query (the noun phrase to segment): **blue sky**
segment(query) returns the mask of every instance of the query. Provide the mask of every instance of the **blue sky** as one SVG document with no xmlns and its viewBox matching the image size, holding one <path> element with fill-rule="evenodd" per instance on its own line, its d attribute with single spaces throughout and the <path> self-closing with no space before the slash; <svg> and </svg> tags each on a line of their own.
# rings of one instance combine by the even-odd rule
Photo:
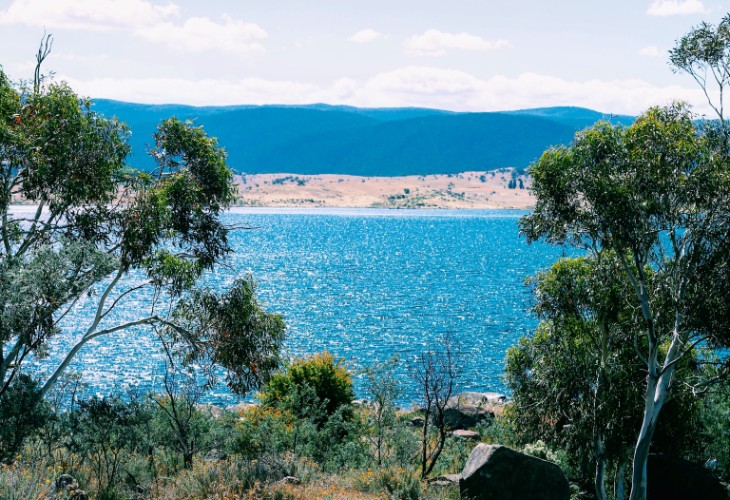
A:
<svg viewBox="0 0 730 500">
<path fill-rule="evenodd" d="M 667 64 L 667 52 L 677 38 L 702 21 L 717 23 L 730 9 L 730 1 L 690 0 L 566 0 L 562 1 L 420 0 L 306 0 L 189 1 L 185 0 L 0 0 L 0 64 L 13 79 L 32 77 L 33 58 L 44 28 L 55 37 L 54 49 L 45 66 L 83 95 L 149 103 L 184 103 L 197 105 L 325 102 L 361 106 L 421 106 L 464 111 L 486 111 L 562 105 L 586 106 L 606 113 L 638 113 L 649 106 L 679 99 L 690 101 L 698 112 L 707 112 L 704 97 L 688 76 L 673 74 Z"/>
</svg>

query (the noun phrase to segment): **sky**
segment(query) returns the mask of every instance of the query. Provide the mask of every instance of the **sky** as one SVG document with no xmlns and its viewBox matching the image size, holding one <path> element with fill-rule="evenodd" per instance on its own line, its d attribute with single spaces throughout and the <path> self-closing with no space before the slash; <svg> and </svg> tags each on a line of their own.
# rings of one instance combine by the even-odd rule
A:
<svg viewBox="0 0 730 500">
<path fill-rule="evenodd" d="M 299 0 L 0 0 L 0 65 L 13 80 L 32 78 L 37 48 L 44 31 L 53 36 L 53 51 L 42 66 L 83 96 L 146 103 L 176 103 L 196 105 L 329 103 L 368 107 L 424 107 L 462 111 L 493 111 L 555 106 L 581 106 L 612 114 L 637 114 L 653 105 L 662 105 L 679 98 L 690 103 L 698 113 L 709 113 L 703 93 L 689 76 L 673 73 L 667 62 L 667 53 L 678 38 L 703 21 L 716 24 L 730 11 L 730 1 L 701 0 Z"/>
</svg>

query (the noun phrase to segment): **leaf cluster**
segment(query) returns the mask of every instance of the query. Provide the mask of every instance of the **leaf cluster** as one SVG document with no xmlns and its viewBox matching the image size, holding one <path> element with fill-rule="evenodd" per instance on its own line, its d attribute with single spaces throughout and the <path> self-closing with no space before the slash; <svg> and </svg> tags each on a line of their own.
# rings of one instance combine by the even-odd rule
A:
<svg viewBox="0 0 730 500">
<path fill-rule="evenodd" d="M 642 115 L 629 127 L 619 127 L 604 123 L 577 134 L 572 145 L 548 150 L 531 169 L 537 201 L 535 212 L 520 219 L 520 229 L 529 241 L 543 240 L 557 244 L 565 244 L 595 252 L 609 250 L 615 252 L 636 280 L 644 282 L 647 299 L 658 316 L 651 319 L 660 327 L 658 331 L 668 332 L 675 319 L 675 312 L 681 314 L 683 330 L 696 337 L 703 336 L 717 343 L 730 342 L 729 294 L 726 284 L 730 267 L 730 176 L 727 168 L 730 158 L 711 127 L 700 128 L 685 105 L 675 104 L 665 108 L 652 108 Z M 649 278 L 654 282 L 647 288 Z"/>
<path fill-rule="evenodd" d="M 286 330 L 283 319 L 277 314 L 266 313 L 261 307 L 256 297 L 254 279 L 248 275 L 235 281 L 227 291 L 221 294 L 208 290 L 196 290 L 177 304 L 170 323 L 166 326 L 166 333 L 173 338 L 183 341 L 181 345 L 187 354 L 187 361 L 209 360 L 227 370 L 226 382 L 235 393 L 242 394 L 266 384 L 280 364 L 279 352 Z"/>
</svg>

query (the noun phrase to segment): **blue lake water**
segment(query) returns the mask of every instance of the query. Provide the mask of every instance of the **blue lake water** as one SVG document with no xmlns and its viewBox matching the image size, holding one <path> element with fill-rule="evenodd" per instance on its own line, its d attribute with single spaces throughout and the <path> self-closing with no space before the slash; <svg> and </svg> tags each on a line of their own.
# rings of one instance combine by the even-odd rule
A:
<svg viewBox="0 0 730 500">
<path fill-rule="evenodd" d="M 524 282 L 527 277 L 546 267 L 562 255 L 562 249 L 539 244 L 529 246 L 518 234 L 519 211 L 460 211 L 237 209 L 226 215 L 227 222 L 257 228 L 237 231 L 231 236 L 235 254 L 230 257 L 229 268 L 223 268 L 207 277 L 214 286 L 227 286 L 237 273 L 252 273 L 259 285 L 259 297 L 268 311 L 281 313 L 288 326 L 286 354 L 294 357 L 329 349 L 355 371 L 398 355 L 404 390 L 401 404 L 413 402 L 418 398 L 407 368 L 420 352 L 433 347 L 440 336 L 449 335 L 462 351 L 459 390 L 505 390 L 502 380 L 505 350 L 534 329 L 536 322 L 529 312 L 530 296 Z M 163 361 L 152 332 L 137 329 L 87 343 L 71 367 L 82 373 L 91 393 L 125 389 L 132 385 L 144 389 L 157 387 Z M 90 310 L 81 303 L 64 325 L 66 333 L 53 341 L 50 352 L 62 351 L 89 319 Z M 228 405 L 239 400 L 220 385 L 209 392 L 209 401 Z M 151 297 L 137 296 L 128 301 L 122 314 L 132 315 Z M 38 363 L 46 369 L 60 361 L 53 356 Z M 357 394 L 364 397 L 361 374 L 355 376 Z"/>
</svg>

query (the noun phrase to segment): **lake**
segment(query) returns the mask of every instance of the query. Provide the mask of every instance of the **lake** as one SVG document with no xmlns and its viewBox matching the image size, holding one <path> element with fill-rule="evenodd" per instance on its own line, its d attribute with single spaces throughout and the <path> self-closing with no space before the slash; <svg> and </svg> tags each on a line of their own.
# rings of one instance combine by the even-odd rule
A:
<svg viewBox="0 0 730 500">
<path fill-rule="evenodd" d="M 280 312 L 289 328 L 284 349 L 288 358 L 329 350 L 355 371 L 397 356 L 404 389 L 401 404 L 408 404 L 418 399 L 415 387 L 408 375 L 408 367 L 422 351 L 430 349 L 443 334 L 451 337 L 462 352 L 459 390 L 506 391 L 502 379 L 506 349 L 533 330 L 537 321 L 529 314 L 530 296 L 524 279 L 547 267 L 564 253 L 562 249 L 539 244 L 529 245 L 518 235 L 518 218 L 527 212 L 503 210 L 477 210 L 266 209 L 234 209 L 224 217 L 228 223 L 256 228 L 236 231 L 230 240 L 236 253 L 230 257 L 229 268 L 221 268 L 206 278 L 212 286 L 223 287 L 232 281 L 236 273 L 252 273 L 258 283 L 259 297 L 268 312 Z M 145 390 L 159 386 L 162 358 L 152 333 L 140 329 L 89 342 L 77 357 L 71 368 L 81 372 L 91 394 L 134 388 Z M 67 346 L 91 312 L 82 303 L 63 324 L 67 334 L 52 340 L 51 353 Z M 209 392 L 207 401 L 227 405 L 239 400 L 220 385 Z M 150 298 L 139 295 L 130 300 L 122 314 L 133 315 L 136 307 Z M 58 363 L 59 359 L 54 356 L 39 362 L 41 370 Z M 355 374 L 356 393 L 363 398 L 361 374 Z"/>
</svg>

